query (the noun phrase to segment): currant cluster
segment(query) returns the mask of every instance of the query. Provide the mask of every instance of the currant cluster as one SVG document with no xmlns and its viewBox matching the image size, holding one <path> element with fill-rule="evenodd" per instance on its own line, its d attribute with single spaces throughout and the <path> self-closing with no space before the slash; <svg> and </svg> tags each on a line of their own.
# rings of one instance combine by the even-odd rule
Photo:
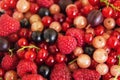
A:
<svg viewBox="0 0 120 80">
<path fill-rule="evenodd" d="M 120 0 L 0 0 L 0 80 L 120 80 Z"/>
</svg>

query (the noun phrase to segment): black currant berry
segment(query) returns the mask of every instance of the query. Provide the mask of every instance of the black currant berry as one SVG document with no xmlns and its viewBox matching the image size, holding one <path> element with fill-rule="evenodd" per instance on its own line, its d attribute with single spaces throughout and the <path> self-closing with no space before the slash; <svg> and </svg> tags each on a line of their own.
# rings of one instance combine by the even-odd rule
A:
<svg viewBox="0 0 120 80">
<path fill-rule="evenodd" d="M 7 51 L 9 48 L 9 42 L 4 38 L 0 37 L 0 51 Z"/>
<path fill-rule="evenodd" d="M 84 49 L 84 53 L 90 55 L 88 56 L 92 56 L 94 52 L 95 48 L 91 45 L 85 45 L 83 49 Z"/>
<path fill-rule="evenodd" d="M 21 27 L 23 27 L 28 28 L 30 25 L 30 21 L 29 23 L 28 19 L 25 18 L 21 20 L 20 23 Z"/>
<path fill-rule="evenodd" d="M 43 77 L 48 78 L 50 74 L 50 68 L 46 65 L 41 65 L 38 70 L 38 73 L 42 75 Z"/>
<path fill-rule="evenodd" d="M 40 8 L 39 12 L 38 10 L 38 14 L 40 17 L 49 16 L 50 14 L 50 12 L 48 8 Z"/>
<path fill-rule="evenodd" d="M 58 35 L 57 31 L 51 28 L 47 28 L 49 29 L 44 30 L 43 35 L 44 40 L 48 43 L 54 43 L 57 39 Z"/>
<path fill-rule="evenodd" d="M 39 31 L 33 31 L 31 35 L 31 39 L 35 42 L 37 43 L 42 41 L 42 33 Z"/>
</svg>

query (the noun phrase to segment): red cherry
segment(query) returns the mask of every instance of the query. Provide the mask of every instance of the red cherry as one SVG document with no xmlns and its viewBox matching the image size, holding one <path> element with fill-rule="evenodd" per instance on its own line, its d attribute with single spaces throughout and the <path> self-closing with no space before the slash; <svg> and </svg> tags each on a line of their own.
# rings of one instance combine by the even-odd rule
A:
<svg viewBox="0 0 120 80">
<path fill-rule="evenodd" d="M 40 9 L 39 8 L 38 4 L 34 3 L 30 3 L 30 12 L 36 14 L 34 13 L 38 13 L 36 12 Z"/>
<path fill-rule="evenodd" d="M 85 6 L 81 9 L 82 14 L 86 16 L 86 14 L 87 16 L 89 12 L 95 8 L 91 5 L 87 5 Z"/>
<path fill-rule="evenodd" d="M 37 56 L 40 60 L 41 59 L 45 60 L 48 56 L 49 55 L 47 50 L 43 49 L 40 49 L 38 52 Z"/>
<path fill-rule="evenodd" d="M 117 37 L 114 36 L 110 36 L 107 41 L 107 43 L 108 47 L 113 48 L 114 48 L 118 45 L 119 39 L 118 41 Z"/>
<path fill-rule="evenodd" d="M 60 63 L 65 61 L 65 59 L 66 59 L 64 54 L 58 53 L 57 53 L 55 57 L 56 62 Z"/>
<path fill-rule="evenodd" d="M 60 23 L 64 22 L 65 18 L 65 15 L 61 13 L 57 13 L 59 14 L 55 14 L 53 17 L 54 20 L 60 22 Z"/>
<path fill-rule="evenodd" d="M 100 1 L 98 0 L 88 0 L 91 5 L 94 6 L 99 5 Z"/>
<path fill-rule="evenodd" d="M 23 46 L 27 46 L 28 44 L 28 43 L 27 39 L 24 38 L 20 38 L 17 43 L 18 45 L 18 46 L 22 47 Z"/>
<path fill-rule="evenodd" d="M 0 77 L 3 77 L 5 73 L 5 72 L 1 67 L 0 69 Z"/>
<path fill-rule="evenodd" d="M 34 61 L 36 57 L 36 53 L 34 51 L 30 50 L 28 50 L 27 52 L 26 50 L 24 57 L 25 55 L 25 59 L 33 61 L 33 59 Z"/>
<path fill-rule="evenodd" d="M 103 75 L 102 79 L 104 80 L 108 80 L 113 77 L 112 76 L 109 71 L 107 74 Z"/>
<path fill-rule="evenodd" d="M 42 22 L 45 27 L 49 27 L 49 26 L 53 20 L 50 16 L 45 16 L 42 18 Z"/>
<path fill-rule="evenodd" d="M 55 62 L 55 60 L 53 56 L 54 55 L 50 55 L 45 61 L 46 65 L 51 66 L 53 66 Z"/>
<path fill-rule="evenodd" d="M 105 32 L 105 28 L 101 25 L 100 25 L 96 27 L 95 30 L 95 34 L 97 35 L 101 35 Z"/>
<path fill-rule="evenodd" d="M 120 25 L 120 18 L 117 18 L 116 21 L 116 23 L 119 27 Z"/>
<path fill-rule="evenodd" d="M 62 25 L 62 31 L 66 32 L 69 27 L 70 29 L 70 26 L 68 22 L 63 22 Z"/>
<path fill-rule="evenodd" d="M 113 13 L 113 9 L 110 7 L 105 7 L 102 9 L 102 13 L 104 17 L 112 17 Z"/>
<path fill-rule="evenodd" d="M 25 28 L 21 28 L 18 33 L 20 37 L 22 37 L 27 38 L 29 33 L 29 30 Z"/>
<path fill-rule="evenodd" d="M 93 38 L 93 34 L 91 33 L 85 33 L 85 42 L 88 43 L 92 42 Z"/>
<path fill-rule="evenodd" d="M 78 10 L 76 5 L 72 4 L 71 4 L 69 5 L 68 5 L 66 9 L 66 13 L 69 18 L 75 18 L 78 14 L 79 11 Z"/>
</svg>

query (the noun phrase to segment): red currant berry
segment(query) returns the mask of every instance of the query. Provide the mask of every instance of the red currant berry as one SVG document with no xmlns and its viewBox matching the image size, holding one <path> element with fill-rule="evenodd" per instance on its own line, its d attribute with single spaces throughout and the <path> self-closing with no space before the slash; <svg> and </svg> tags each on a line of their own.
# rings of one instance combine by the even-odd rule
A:
<svg viewBox="0 0 120 80">
<path fill-rule="evenodd" d="M 111 36 L 114 36 L 118 39 L 120 39 L 120 33 L 117 31 L 113 31 L 111 34 Z"/>
<path fill-rule="evenodd" d="M 79 13 L 77 6 L 73 4 L 69 4 L 71 5 L 68 5 L 66 9 L 66 13 L 69 18 L 76 18 L 74 17 L 78 16 L 78 11 Z"/>
<path fill-rule="evenodd" d="M 53 54 L 57 53 L 58 51 L 58 49 L 56 45 L 51 45 L 48 47 L 48 51 Z"/>
<path fill-rule="evenodd" d="M 117 18 L 116 21 L 116 23 L 119 27 L 120 25 L 120 18 Z"/>
<path fill-rule="evenodd" d="M 69 27 L 70 29 L 70 26 L 68 22 L 63 22 L 62 25 L 62 31 L 66 32 Z"/>
<path fill-rule="evenodd" d="M 91 33 L 85 33 L 85 42 L 88 43 L 92 42 L 93 38 L 93 34 Z"/>
<path fill-rule="evenodd" d="M 94 6 L 99 5 L 100 1 L 98 0 L 88 0 L 91 5 Z"/>
<path fill-rule="evenodd" d="M 102 13 L 104 17 L 112 17 L 113 13 L 113 9 L 110 7 L 105 7 L 102 9 Z"/>
<path fill-rule="evenodd" d="M 18 46 L 22 47 L 23 46 L 27 46 L 28 44 L 28 43 L 27 39 L 24 38 L 20 38 L 17 43 L 18 45 Z"/>
<path fill-rule="evenodd" d="M 82 4 L 80 1 L 77 1 L 74 3 L 77 7 L 79 11 L 82 7 L 81 3 Z"/>
<path fill-rule="evenodd" d="M 54 55 L 50 55 L 45 61 L 46 65 L 51 66 L 53 66 L 55 62 L 55 60 L 53 56 Z"/>
<path fill-rule="evenodd" d="M 109 56 L 106 62 L 106 64 L 110 67 L 113 65 L 117 62 L 117 59 L 111 56 Z"/>
<path fill-rule="evenodd" d="M 109 71 L 108 73 L 102 76 L 102 79 L 104 80 L 108 80 L 113 77 L 112 76 Z"/>
<path fill-rule="evenodd" d="M 107 43 L 108 47 L 113 48 L 114 48 L 118 45 L 119 39 L 118 41 L 117 37 L 114 36 L 110 36 L 107 41 Z"/>
<path fill-rule="evenodd" d="M 5 72 L 1 67 L 0 70 L 0 77 L 3 77 Z"/>
<path fill-rule="evenodd" d="M 42 18 L 42 22 L 45 27 L 49 27 L 49 26 L 53 20 L 50 16 L 45 16 Z"/>
<path fill-rule="evenodd" d="M 57 53 L 55 57 L 56 62 L 60 63 L 65 61 L 65 59 L 66 59 L 64 54 L 58 53 Z"/>
<path fill-rule="evenodd" d="M 24 56 L 26 51 L 24 50 L 20 51 L 17 51 L 17 55 L 20 59 L 24 59 Z"/>
<path fill-rule="evenodd" d="M 38 4 L 34 3 L 30 3 L 30 12 L 33 13 L 38 13 L 36 12 L 40 9 L 39 8 Z"/>
<path fill-rule="evenodd" d="M 17 34 L 15 33 L 14 33 L 9 36 L 8 37 L 10 42 L 14 42 L 18 41 L 19 38 Z"/>
<path fill-rule="evenodd" d="M 49 55 L 47 50 L 43 49 L 40 49 L 38 52 L 37 56 L 40 60 L 41 59 L 45 60 L 48 56 Z"/>
<path fill-rule="evenodd" d="M 55 14 L 53 17 L 54 20 L 60 22 L 61 23 L 65 21 L 65 15 L 61 13 L 57 13 L 59 14 Z"/>
<path fill-rule="evenodd" d="M 19 32 L 18 33 L 20 37 L 22 37 L 27 38 L 28 36 L 29 30 L 25 28 L 21 28 Z"/>
<path fill-rule="evenodd" d="M 36 57 L 36 53 L 34 51 L 30 50 L 28 50 L 27 52 L 26 50 L 24 57 L 25 55 L 25 59 L 33 61 L 33 59 L 34 61 Z"/>
<path fill-rule="evenodd" d="M 101 25 L 100 25 L 96 27 L 95 29 L 95 33 L 98 37 L 98 35 L 102 35 L 105 31 L 105 28 Z"/>
</svg>

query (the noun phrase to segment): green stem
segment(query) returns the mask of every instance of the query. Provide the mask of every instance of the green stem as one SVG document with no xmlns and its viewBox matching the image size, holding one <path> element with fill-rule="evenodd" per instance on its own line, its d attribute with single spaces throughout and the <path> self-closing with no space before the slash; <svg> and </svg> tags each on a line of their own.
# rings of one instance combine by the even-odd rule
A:
<svg viewBox="0 0 120 80">
<path fill-rule="evenodd" d="M 116 56 L 118 57 L 118 64 L 120 67 L 120 55 Z"/>
<path fill-rule="evenodd" d="M 21 51 L 25 49 L 29 48 L 32 49 L 30 48 L 34 48 L 38 50 L 41 48 L 34 46 L 36 45 L 31 45 L 29 46 L 24 46 L 21 48 L 17 50 L 20 51 Z"/>
<path fill-rule="evenodd" d="M 77 58 L 68 63 L 69 64 L 71 64 L 75 62 L 76 60 L 77 62 Z"/>
</svg>

